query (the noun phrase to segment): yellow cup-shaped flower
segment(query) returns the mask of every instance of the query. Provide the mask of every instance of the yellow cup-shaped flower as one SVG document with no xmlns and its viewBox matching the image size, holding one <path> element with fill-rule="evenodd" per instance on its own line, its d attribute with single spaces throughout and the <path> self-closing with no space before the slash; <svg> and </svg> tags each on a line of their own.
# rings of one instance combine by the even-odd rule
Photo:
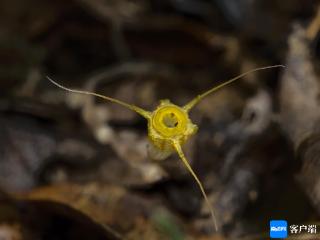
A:
<svg viewBox="0 0 320 240">
<path fill-rule="evenodd" d="M 188 114 L 191 109 L 204 98 L 208 95 L 246 75 L 260 70 L 278 67 L 284 67 L 281 65 L 273 65 L 275 66 L 270 66 L 253 69 L 212 88 L 191 100 L 191 101 L 182 107 L 173 104 L 168 100 L 162 100 L 159 106 L 152 112 L 147 111 L 139 107 L 124 102 L 114 98 L 91 92 L 67 88 L 48 78 L 51 82 L 60 88 L 70 92 L 94 96 L 98 97 L 123 106 L 136 112 L 148 120 L 148 135 L 151 145 L 148 152 L 157 159 L 162 159 L 167 157 L 175 151 L 177 152 L 180 158 L 197 183 L 210 210 L 215 228 L 217 231 L 218 225 L 213 210 L 203 186 L 187 160 L 183 152 L 181 147 L 191 136 L 197 132 L 197 126 L 191 122 Z"/>
<path fill-rule="evenodd" d="M 189 137 L 196 133 L 197 129 L 198 129 L 196 125 L 192 123 L 190 119 L 186 110 L 178 106 L 173 104 L 168 100 L 162 100 L 160 104 L 157 108 L 152 114 L 148 122 L 148 136 L 152 145 L 160 151 L 164 153 L 171 153 L 175 150 L 172 141 L 175 140 L 179 142 L 182 146 L 189 138 Z"/>
</svg>

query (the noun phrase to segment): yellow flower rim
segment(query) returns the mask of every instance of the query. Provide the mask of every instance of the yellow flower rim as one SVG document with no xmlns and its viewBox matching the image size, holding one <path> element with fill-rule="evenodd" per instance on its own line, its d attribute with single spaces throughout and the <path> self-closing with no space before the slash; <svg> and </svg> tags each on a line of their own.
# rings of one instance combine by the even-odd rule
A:
<svg viewBox="0 0 320 240">
<path fill-rule="evenodd" d="M 153 127 L 161 136 L 169 138 L 180 135 L 183 135 L 187 129 L 188 117 L 187 113 L 182 109 L 177 106 L 172 105 L 168 106 L 164 106 L 157 109 L 154 113 L 152 119 L 152 125 Z M 165 122 L 170 121 L 176 122 L 173 126 L 169 126 L 169 124 Z"/>
</svg>

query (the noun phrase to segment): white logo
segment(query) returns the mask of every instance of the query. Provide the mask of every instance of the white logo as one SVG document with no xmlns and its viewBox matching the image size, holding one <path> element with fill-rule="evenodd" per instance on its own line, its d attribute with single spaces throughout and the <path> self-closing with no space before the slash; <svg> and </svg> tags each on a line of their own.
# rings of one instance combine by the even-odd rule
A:
<svg viewBox="0 0 320 240">
<path fill-rule="evenodd" d="M 283 227 L 280 226 L 278 227 L 271 227 L 271 231 L 279 232 L 282 231 L 287 231 L 287 227 L 281 226 Z"/>
</svg>

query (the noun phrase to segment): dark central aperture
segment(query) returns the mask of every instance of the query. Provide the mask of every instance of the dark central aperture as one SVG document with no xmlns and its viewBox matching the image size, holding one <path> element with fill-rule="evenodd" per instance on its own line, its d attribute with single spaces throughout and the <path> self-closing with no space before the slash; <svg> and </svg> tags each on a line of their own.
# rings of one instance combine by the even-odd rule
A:
<svg viewBox="0 0 320 240">
<path fill-rule="evenodd" d="M 163 120 L 163 124 L 168 128 L 174 128 L 178 126 L 178 120 L 177 116 L 173 113 L 169 113 L 169 114 L 164 115 Z"/>
</svg>

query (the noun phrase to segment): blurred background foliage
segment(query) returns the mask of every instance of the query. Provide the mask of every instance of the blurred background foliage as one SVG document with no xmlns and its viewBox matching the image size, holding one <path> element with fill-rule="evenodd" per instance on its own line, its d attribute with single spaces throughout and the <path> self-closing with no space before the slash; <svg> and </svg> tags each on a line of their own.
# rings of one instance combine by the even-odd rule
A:
<svg viewBox="0 0 320 240">
<path fill-rule="evenodd" d="M 268 220 L 273 219 L 286 219 L 292 225 L 319 221 L 320 207 L 319 63 L 319 37 L 320 19 L 319 0 L 275 0 L 102 0 L 42 1 L 1 0 L 0 5 L 0 190 L 0 239 L 137 239 L 141 240 L 184 239 L 268 239 Z M 191 113 L 191 118 L 199 127 L 199 132 L 184 148 L 188 157 L 206 188 L 217 214 L 220 232 L 214 232 L 208 210 L 196 185 L 175 154 L 163 161 L 153 161 L 147 154 L 146 122 L 136 114 L 119 106 L 86 96 L 66 93 L 49 82 L 46 75 L 68 87 L 98 92 L 152 110 L 158 105 L 160 99 L 168 98 L 180 106 L 207 89 L 252 68 L 275 64 L 287 65 L 285 69 L 275 69 L 254 73 L 208 97 Z"/>
</svg>

